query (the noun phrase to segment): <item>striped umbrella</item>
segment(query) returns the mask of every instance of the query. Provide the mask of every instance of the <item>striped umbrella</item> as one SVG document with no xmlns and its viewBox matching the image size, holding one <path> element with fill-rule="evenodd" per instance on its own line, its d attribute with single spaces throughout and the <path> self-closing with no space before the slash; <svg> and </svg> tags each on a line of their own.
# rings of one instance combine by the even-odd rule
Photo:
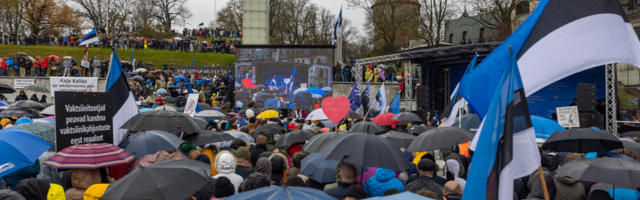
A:
<svg viewBox="0 0 640 200">
<path fill-rule="evenodd" d="M 111 144 L 102 143 L 98 144 L 81 144 L 68 147 L 58 152 L 43 164 L 54 167 L 65 169 L 95 169 L 110 166 L 124 164 L 131 162 L 134 158 L 134 156 L 125 151 L 121 148 Z"/>
</svg>

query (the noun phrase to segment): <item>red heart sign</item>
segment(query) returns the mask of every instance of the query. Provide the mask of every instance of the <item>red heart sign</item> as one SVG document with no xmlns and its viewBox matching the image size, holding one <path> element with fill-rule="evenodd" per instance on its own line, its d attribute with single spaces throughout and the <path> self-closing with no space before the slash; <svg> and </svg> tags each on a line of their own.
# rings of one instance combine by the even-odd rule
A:
<svg viewBox="0 0 640 200">
<path fill-rule="evenodd" d="M 330 120 L 335 123 L 337 123 L 346 117 L 349 111 L 350 103 L 346 96 L 340 96 L 336 98 L 330 97 L 326 97 L 322 102 L 322 110 L 329 120 Z"/>
</svg>

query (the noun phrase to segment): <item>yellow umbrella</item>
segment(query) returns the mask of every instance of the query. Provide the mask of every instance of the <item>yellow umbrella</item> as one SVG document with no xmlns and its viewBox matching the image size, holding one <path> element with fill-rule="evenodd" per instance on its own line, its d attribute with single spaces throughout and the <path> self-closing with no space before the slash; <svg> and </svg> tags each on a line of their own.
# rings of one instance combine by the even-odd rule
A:
<svg viewBox="0 0 640 200">
<path fill-rule="evenodd" d="M 273 110 L 267 110 L 259 114 L 259 115 L 255 118 L 264 119 L 278 118 L 279 113 L 277 111 Z"/>
</svg>

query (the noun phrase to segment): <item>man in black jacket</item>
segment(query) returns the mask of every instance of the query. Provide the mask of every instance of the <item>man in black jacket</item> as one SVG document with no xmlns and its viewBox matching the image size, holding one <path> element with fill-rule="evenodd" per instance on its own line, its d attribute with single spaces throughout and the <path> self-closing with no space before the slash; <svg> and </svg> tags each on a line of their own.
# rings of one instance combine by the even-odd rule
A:
<svg viewBox="0 0 640 200">
<path fill-rule="evenodd" d="M 331 189 L 325 190 L 325 193 L 335 198 L 340 198 L 344 197 L 348 189 L 351 185 L 353 185 L 357 184 L 355 180 L 357 174 L 355 166 L 351 164 L 345 163 L 343 163 L 340 167 L 340 169 L 338 173 L 338 177 L 337 187 Z"/>
</svg>

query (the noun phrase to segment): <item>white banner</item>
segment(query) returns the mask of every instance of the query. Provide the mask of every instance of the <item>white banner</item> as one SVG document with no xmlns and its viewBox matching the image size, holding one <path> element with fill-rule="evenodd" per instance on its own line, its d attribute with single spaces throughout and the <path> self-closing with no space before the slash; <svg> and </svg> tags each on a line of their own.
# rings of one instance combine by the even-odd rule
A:
<svg viewBox="0 0 640 200">
<path fill-rule="evenodd" d="M 50 88 L 52 98 L 56 91 L 65 91 L 86 92 L 97 92 L 98 88 L 98 77 L 50 77 Z"/>
<path fill-rule="evenodd" d="M 580 127 L 579 113 L 578 110 L 577 106 L 567 106 L 565 107 L 556 107 L 557 119 L 558 123 L 562 126 L 566 128 L 573 128 Z"/>
<path fill-rule="evenodd" d="M 34 79 L 14 79 L 14 88 L 17 89 L 21 89 L 31 85 L 34 85 L 35 81 Z"/>
<path fill-rule="evenodd" d="M 184 110 L 184 114 L 194 117 L 198 103 L 199 94 L 189 94 L 188 98 L 186 102 Z"/>
</svg>

